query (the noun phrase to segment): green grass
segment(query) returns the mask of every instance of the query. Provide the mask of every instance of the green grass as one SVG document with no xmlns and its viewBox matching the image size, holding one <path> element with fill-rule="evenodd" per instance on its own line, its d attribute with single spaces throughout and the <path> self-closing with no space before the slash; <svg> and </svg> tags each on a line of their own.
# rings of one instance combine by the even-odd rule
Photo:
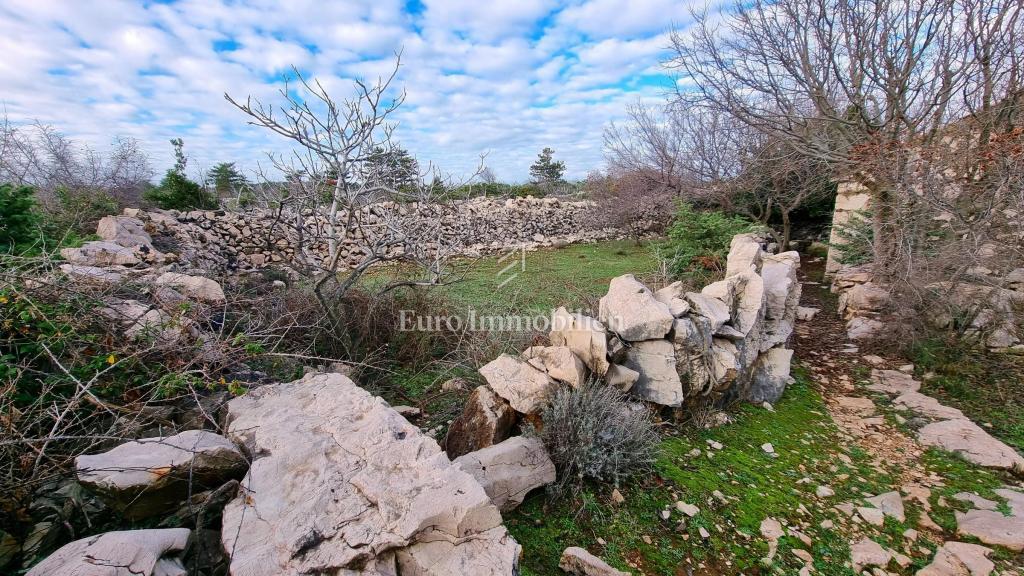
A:
<svg viewBox="0 0 1024 576">
<path fill-rule="evenodd" d="M 941 402 L 957 408 L 975 422 L 992 425 L 987 428 L 990 433 L 1019 451 L 1024 451 L 1024 357 L 990 352 L 971 347 L 961 342 L 933 339 L 914 344 L 910 356 L 917 368 L 918 376 L 923 382 L 921 392 L 935 397 Z M 934 372 L 934 378 L 922 378 L 925 372 Z"/>
<path fill-rule="evenodd" d="M 757 573 L 768 548 L 760 534 L 760 521 L 771 516 L 789 525 L 807 524 L 800 530 L 810 536 L 818 574 L 852 574 L 844 565 L 849 556 L 847 538 L 834 530 L 819 528 L 821 520 L 836 517 L 831 505 L 887 490 L 893 480 L 867 467 L 868 455 L 850 450 L 840 459 L 835 454 L 843 449 L 822 400 L 801 372 L 772 412 L 746 404 L 737 410 L 733 424 L 709 430 L 683 430 L 681 435 L 664 439 L 654 474 L 642 476 L 621 489 L 627 501 L 617 508 L 607 501 L 611 487 L 585 489 L 579 497 L 551 504 L 543 495 L 533 495 L 522 508 L 506 516 L 506 525 L 524 548 L 524 574 L 556 575 L 559 555 L 566 546 L 583 546 L 621 569 L 630 569 L 627 560 L 649 573 L 674 574 L 687 561 L 704 573 L 737 574 Z M 802 565 L 788 550 L 805 546 L 796 538 L 788 536 L 781 541 L 774 563 L 786 573 L 796 573 Z M 677 499 L 699 506 L 701 512 L 687 520 L 673 507 Z M 829 484 L 837 495 L 822 502 L 813 495 L 819 484 Z M 760 445 L 772 442 L 778 457 L 767 455 Z M 672 518 L 663 522 L 658 513 L 669 506 Z M 724 448 L 709 452 L 708 440 L 719 442 Z M 712 495 L 717 489 L 729 501 L 724 503 Z M 700 537 L 701 526 L 711 534 L 707 541 Z M 898 534 L 906 527 L 899 525 L 891 529 Z M 700 449 L 700 456 L 689 456 L 693 449 Z M 599 537 L 607 542 L 607 546 L 597 545 Z"/>
<path fill-rule="evenodd" d="M 605 294 L 611 278 L 631 272 L 641 278 L 655 274 L 659 264 L 648 245 L 625 240 L 585 244 L 575 244 L 561 249 L 542 249 L 513 256 L 503 259 L 497 255 L 476 259 L 461 259 L 453 263 L 455 283 L 442 288 L 445 295 L 458 305 L 473 308 L 479 312 L 548 312 L 552 307 L 564 306 L 578 308 Z M 393 268 L 381 268 L 369 276 L 368 283 L 375 284 L 406 275 Z M 509 265 L 512 269 L 501 273 Z"/>
</svg>

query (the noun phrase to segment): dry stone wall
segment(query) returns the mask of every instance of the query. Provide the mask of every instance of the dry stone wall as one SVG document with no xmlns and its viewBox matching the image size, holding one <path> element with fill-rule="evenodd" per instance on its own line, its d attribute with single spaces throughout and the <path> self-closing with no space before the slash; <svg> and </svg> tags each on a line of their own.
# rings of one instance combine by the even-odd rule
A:
<svg viewBox="0 0 1024 576">
<path fill-rule="evenodd" d="M 514 247 L 558 246 L 578 242 L 620 237 L 621 231 L 595 226 L 594 203 L 586 201 L 565 201 L 555 198 L 524 197 L 508 199 L 478 198 L 445 204 L 430 205 L 382 203 L 365 208 L 358 213 L 361 224 L 359 232 L 342 243 L 342 263 L 356 265 L 363 257 L 360 247 L 397 218 L 418 232 L 427 251 L 448 250 L 460 255 L 473 256 Z M 324 259 L 327 254 L 324 219 L 309 212 L 299 216 L 284 217 L 271 211 L 230 212 L 226 211 L 147 211 L 128 209 L 123 216 L 141 221 L 161 252 L 168 253 L 190 267 L 209 270 L 233 270 L 256 269 L 273 264 L 287 264 L 301 258 Z M 301 218 L 302 226 L 296 226 L 296 218 Z M 110 254 L 109 259 L 117 259 L 119 254 Z"/>
</svg>

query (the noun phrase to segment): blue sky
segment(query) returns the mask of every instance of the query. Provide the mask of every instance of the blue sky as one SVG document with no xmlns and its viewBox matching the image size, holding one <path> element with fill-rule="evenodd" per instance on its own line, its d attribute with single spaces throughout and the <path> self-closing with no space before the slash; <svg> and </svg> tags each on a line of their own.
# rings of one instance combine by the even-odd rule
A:
<svg viewBox="0 0 1024 576">
<path fill-rule="evenodd" d="M 627 104 L 642 99 L 657 103 L 673 81 L 660 69 L 671 25 L 686 26 L 692 4 L 668 0 L 580 0 L 568 3 L 543 0 L 330 0 L 189 0 L 133 2 L 110 0 L 0 0 L 0 100 L 10 121 L 40 120 L 75 138 L 103 147 L 118 135 L 139 138 L 160 171 L 171 164 L 170 137 L 183 137 L 194 170 L 232 160 L 251 169 L 270 152 L 286 151 L 287 142 L 246 122 L 223 98 L 223 93 L 273 100 L 281 78 L 293 65 L 324 83 L 332 94 L 346 96 L 353 77 L 374 78 L 390 69 L 395 50 L 404 51 L 398 82 L 408 93 L 398 115 L 397 139 L 420 159 L 458 176 L 474 169 L 481 153 L 501 180 L 525 181 L 530 163 L 542 147 L 549 146 L 567 163 L 570 177 L 580 177 L 603 164 L 601 132 L 610 121 L 621 119 Z"/>
</svg>

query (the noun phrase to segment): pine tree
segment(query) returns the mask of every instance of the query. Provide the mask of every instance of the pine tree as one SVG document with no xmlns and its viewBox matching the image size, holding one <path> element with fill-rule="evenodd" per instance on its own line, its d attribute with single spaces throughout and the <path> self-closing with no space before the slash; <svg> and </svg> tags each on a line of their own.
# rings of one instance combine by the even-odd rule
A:
<svg viewBox="0 0 1024 576">
<path fill-rule="evenodd" d="M 248 188 L 249 184 L 245 176 L 236 167 L 234 162 L 221 162 L 213 167 L 207 175 L 206 184 L 212 187 L 219 198 L 234 198 L 239 196 Z"/>
<path fill-rule="evenodd" d="M 530 166 L 530 174 L 533 181 L 539 184 L 553 184 L 561 182 L 565 169 L 565 165 L 563 161 L 553 161 L 554 150 L 546 146 L 538 155 L 538 159 Z"/>
</svg>

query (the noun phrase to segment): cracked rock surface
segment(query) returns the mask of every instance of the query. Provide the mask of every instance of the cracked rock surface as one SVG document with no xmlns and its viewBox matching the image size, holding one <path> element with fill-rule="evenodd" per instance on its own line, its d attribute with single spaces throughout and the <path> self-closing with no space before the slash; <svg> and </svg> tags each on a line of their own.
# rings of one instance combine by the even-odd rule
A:
<svg viewBox="0 0 1024 576">
<path fill-rule="evenodd" d="M 254 459 L 237 498 L 227 505 L 223 514 L 222 542 L 231 559 L 231 575 L 258 576 L 284 574 L 399 574 L 410 576 L 451 574 L 510 575 L 516 572 L 520 547 L 503 527 L 500 513 L 474 478 L 450 462 L 434 440 L 427 437 L 387 405 L 340 374 L 312 374 L 294 382 L 261 387 L 227 404 L 227 434 L 250 452 Z"/>
</svg>

